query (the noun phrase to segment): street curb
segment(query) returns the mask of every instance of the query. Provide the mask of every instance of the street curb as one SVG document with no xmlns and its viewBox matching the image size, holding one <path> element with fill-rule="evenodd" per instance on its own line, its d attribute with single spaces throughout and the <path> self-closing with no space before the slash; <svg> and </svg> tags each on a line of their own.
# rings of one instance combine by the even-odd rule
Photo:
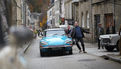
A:
<svg viewBox="0 0 121 69">
<path fill-rule="evenodd" d="M 25 48 L 24 47 L 23 53 L 25 53 L 32 43 L 33 42 L 29 42 Z"/>
<path fill-rule="evenodd" d="M 110 58 L 108 59 L 116 62 L 121 63 L 121 59 L 118 59 L 108 55 L 104 55 L 105 58 Z"/>
<path fill-rule="evenodd" d="M 32 41 L 31 41 L 27 43 L 23 46 L 24 47 L 18 50 L 20 51 L 17 51 L 21 54 L 25 54 L 25 53 L 32 43 Z"/>
</svg>

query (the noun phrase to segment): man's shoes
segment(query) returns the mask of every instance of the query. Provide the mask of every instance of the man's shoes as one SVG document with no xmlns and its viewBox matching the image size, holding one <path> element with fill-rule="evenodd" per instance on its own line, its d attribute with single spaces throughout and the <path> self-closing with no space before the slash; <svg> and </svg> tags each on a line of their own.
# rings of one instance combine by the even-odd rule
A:
<svg viewBox="0 0 121 69">
<path fill-rule="evenodd" d="M 83 53 L 87 53 L 85 50 Z"/>
<path fill-rule="evenodd" d="M 80 49 L 79 53 L 83 52 L 81 51 Z"/>
</svg>

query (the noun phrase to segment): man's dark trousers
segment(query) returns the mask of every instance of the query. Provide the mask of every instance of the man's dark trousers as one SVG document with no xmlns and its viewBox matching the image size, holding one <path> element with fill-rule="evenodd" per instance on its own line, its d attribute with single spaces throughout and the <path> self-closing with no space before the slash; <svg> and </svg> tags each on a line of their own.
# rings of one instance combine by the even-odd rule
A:
<svg viewBox="0 0 121 69">
<path fill-rule="evenodd" d="M 98 49 L 100 49 L 100 39 L 98 37 Z"/>
<path fill-rule="evenodd" d="M 100 39 L 98 37 L 98 48 L 99 50 L 101 46 L 100 45 Z M 102 49 L 104 49 L 104 46 L 102 46 Z"/>
<path fill-rule="evenodd" d="M 84 43 L 83 38 L 75 38 L 76 44 L 79 50 L 81 50 L 81 48 L 79 44 L 79 40 L 81 43 L 81 45 L 84 52 L 85 52 L 85 47 Z"/>
</svg>

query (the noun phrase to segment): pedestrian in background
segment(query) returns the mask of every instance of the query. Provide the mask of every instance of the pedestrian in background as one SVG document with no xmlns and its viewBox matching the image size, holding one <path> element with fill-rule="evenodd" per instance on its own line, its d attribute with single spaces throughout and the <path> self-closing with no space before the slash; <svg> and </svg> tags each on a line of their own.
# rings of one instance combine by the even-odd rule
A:
<svg viewBox="0 0 121 69">
<path fill-rule="evenodd" d="M 40 29 L 37 30 L 38 36 L 40 36 Z"/>
<path fill-rule="evenodd" d="M 118 45 L 120 53 L 118 54 L 121 55 L 121 26 L 120 24 L 119 34 L 120 36 L 119 45 Z"/>
<path fill-rule="evenodd" d="M 71 32 L 71 28 L 69 24 L 67 28 L 65 31 L 67 36 L 70 37 L 72 36 L 70 36 Z"/>
<path fill-rule="evenodd" d="M 102 24 L 100 23 L 98 24 L 97 33 L 98 45 L 98 49 L 100 49 L 100 38 L 99 40 L 100 35 L 103 35 L 104 33 L 104 29 L 102 28 Z M 103 45 L 102 48 L 104 48 Z"/>
<path fill-rule="evenodd" d="M 85 37 L 84 34 L 85 33 L 89 33 L 89 32 L 80 27 L 79 26 L 77 21 L 75 21 L 75 25 L 74 23 L 75 28 L 73 28 L 72 32 L 71 36 L 72 34 L 72 38 L 74 38 L 76 42 L 76 44 L 79 50 L 79 54 L 81 51 L 82 53 L 81 48 L 79 44 L 79 40 L 80 41 L 83 49 L 83 53 L 88 53 L 85 51 L 85 47 L 83 39 Z"/>
<path fill-rule="evenodd" d="M 34 29 L 34 37 L 36 38 L 38 33 L 36 29 Z"/>
<path fill-rule="evenodd" d="M 106 34 L 115 34 L 115 32 L 114 23 L 109 23 L 106 31 Z"/>
</svg>

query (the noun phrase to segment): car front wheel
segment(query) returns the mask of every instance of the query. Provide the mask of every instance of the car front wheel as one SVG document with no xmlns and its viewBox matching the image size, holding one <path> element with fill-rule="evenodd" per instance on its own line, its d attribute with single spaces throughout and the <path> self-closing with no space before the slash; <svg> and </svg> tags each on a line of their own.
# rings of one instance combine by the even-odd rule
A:
<svg viewBox="0 0 121 69">
<path fill-rule="evenodd" d="M 46 53 L 42 52 L 42 50 L 40 50 L 40 56 L 42 57 L 46 56 Z"/>
<path fill-rule="evenodd" d="M 116 46 L 116 50 L 119 51 L 119 41 L 118 41 Z"/>
<path fill-rule="evenodd" d="M 113 51 L 115 47 L 111 46 L 105 46 L 105 48 L 106 50 L 111 52 L 112 51 Z"/>
</svg>

